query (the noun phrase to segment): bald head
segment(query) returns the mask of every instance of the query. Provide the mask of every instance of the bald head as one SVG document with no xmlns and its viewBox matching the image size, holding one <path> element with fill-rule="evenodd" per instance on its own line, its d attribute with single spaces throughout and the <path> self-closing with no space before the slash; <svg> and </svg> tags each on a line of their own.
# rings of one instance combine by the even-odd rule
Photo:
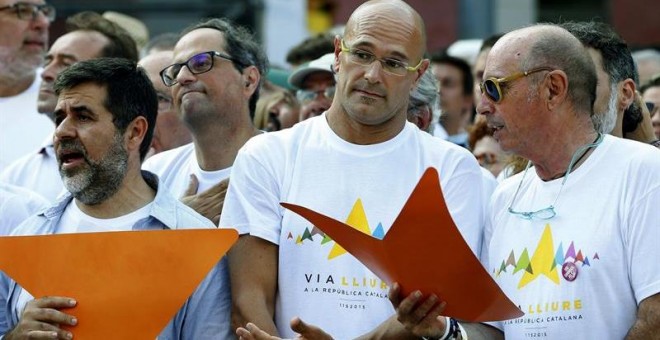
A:
<svg viewBox="0 0 660 340">
<path fill-rule="evenodd" d="M 415 57 L 420 60 L 426 50 L 426 37 L 424 24 L 420 15 L 411 7 L 405 2 L 398 0 L 372 0 L 364 3 L 355 10 L 350 17 L 346 25 L 344 35 L 347 39 L 351 39 L 362 32 L 368 32 L 376 29 L 404 41 L 409 40 L 416 45 L 415 53 Z"/>
<path fill-rule="evenodd" d="M 165 86 L 160 78 L 159 74 L 161 70 L 173 63 L 172 62 L 173 55 L 172 51 L 159 51 L 148 55 L 143 58 L 139 61 L 138 65 L 145 69 L 146 72 L 153 84 L 156 89 L 164 92 L 169 93 L 169 89 Z"/>
<path fill-rule="evenodd" d="M 171 50 L 153 52 L 144 57 L 139 61 L 138 65 L 143 68 L 151 81 L 157 93 L 159 102 L 158 111 L 158 116 L 151 146 L 153 153 L 157 153 L 175 148 L 190 142 L 191 138 L 190 132 L 179 118 L 176 111 L 172 105 L 171 92 L 170 88 L 164 85 L 160 77 L 160 71 L 172 64 L 173 54 Z"/>
<path fill-rule="evenodd" d="M 490 55 L 499 59 L 491 61 L 497 64 L 508 63 L 515 63 L 519 70 L 529 70 L 539 67 L 546 67 L 561 70 L 565 73 L 568 79 L 568 96 L 576 111 L 592 114 L 596 93 L 597 78 L 595 68 L 588 52 L 577 38 L 564 29 L 553 25 L 541 24 L 513 31 L 505 35 L 494 45 Z M 491 62 L 490 56 L 487 63 Z"/>
</svg>

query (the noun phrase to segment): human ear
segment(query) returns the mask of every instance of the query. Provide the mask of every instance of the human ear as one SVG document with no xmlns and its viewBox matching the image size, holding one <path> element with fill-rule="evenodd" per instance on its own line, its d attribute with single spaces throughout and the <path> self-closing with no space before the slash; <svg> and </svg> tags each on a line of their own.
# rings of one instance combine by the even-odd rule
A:
<svg viewBox="0 0 660 340">
<path fill-rule="evenodd" d="M 568 93 L 568 78 L 564 71 L 558 70 L 553 70 L 548 73 L 541 84 L 544 90 L 544 99 L 547 101 L 548 109 L 552 111 L 561 105 L 567 97 Z"/>
</svg>

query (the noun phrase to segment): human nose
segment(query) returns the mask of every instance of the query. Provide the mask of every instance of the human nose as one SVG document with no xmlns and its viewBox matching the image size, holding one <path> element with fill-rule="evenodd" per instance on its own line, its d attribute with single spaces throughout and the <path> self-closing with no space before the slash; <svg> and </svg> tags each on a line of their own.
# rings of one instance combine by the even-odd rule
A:
<svg viewBox="0 0 660 340">
<path fill-rule="evenodd" d="M 32 15 L 32 19 L 30 22 L 32 27 L 38 30 L 45 30 L 49 27 L 51 22 L 47 15 L 41 10 L 35 8 L 33 13 Z"/>
<path fill-rule="evenodd" d="M 492 108 L 492 103 L 487 97 L 487 96 L 482 94 L 479 98 L 479 101 L 476 109 L 477 113 L 485 115 L 490 114 L 492 113 L 493 107 Z"/>
<path fill-rule="evenodd" d="M 57 68 L 58 68 L 55 61 L 51 61 L 51 62 L 44 66 L 41 76 L 42 80 L 48 82 L 54 82 L 54 81 L 57 76 Z"/>
<path fill-rule="evenodd" d="M 380 82 L 382 75 L 383 67 L 380 60 L 374 59 L 372 63 L 369 64 L 364 66 L 365 68 L 365 73 L 364 78 L 371 83 L 375 83 Z"/>
<path fill-rule="evenodd" d="M 175 77 L 175 80 L 176 78 L 178 84 L 188 84 L 195 81 L 196 79 L 195 75 L 190 71 L 189 67 L 185 64 L 183 64 L 178 73 Z"/>
<path fill-rule="evenodd" d="M 57 117 L 56 120 L 57 124 L 54 133 L 54 143 L 60 140 L 69 139 L 75 138 L 76 134 L 76 130 L 74 125 L 71 119 L 67 116 L 59 122 Z"/>
</svg>

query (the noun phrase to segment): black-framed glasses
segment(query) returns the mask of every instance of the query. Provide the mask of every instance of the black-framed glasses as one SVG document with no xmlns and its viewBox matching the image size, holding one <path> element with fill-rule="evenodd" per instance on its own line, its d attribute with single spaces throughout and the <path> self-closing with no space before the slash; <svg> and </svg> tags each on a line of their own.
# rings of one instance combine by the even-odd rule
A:
<svg viewBox="0 0 660 340">
<path fill-rule="evenodd" d="M 518 72 L 506 77 L 500 78 L 490 77 L 485 80 L 479 84 L 480 88 L 482 94 L 484 94 L 489 98 L 496 103 L 500 102 L 503 98 L 503 94 L 501 84 L 514 81 L 540 71 L 551 71 L 553 68 L 545 67 L 540 67 L 528 71 L 522 72 Z"/>
<path fill-rule="evenodd" d="M 603 135 L 598 132 L 598 136 L 594 142 L 586 144 L 580 147 L 574 152 L 561 184 L 560 188 L 554 201 L 547 207 L 542 209 L 531 211 L 518 211 L 514 210 L 513 205 L 520 190 L 525 177 L 531 165 L 531 161 L 529 161 L 524 171 L 523 175 L 515 193 L 508 208 L 508 212 L 523 219 L 530 220 L 534 219 L 547 220 L 556 216 L 555 206 L 572 169 L 575 164 L 580 159 L 587 153 L 590 148 L 596 147 L 603 141 Z"/>
<path fill-rule="evenodd" d="M 56 10 L 52 5 L 46 4 L 39 5 L 35 4 L 22 2 L 19 2 L 12 5 L 0 7 L 0 11 L 13 10 L 16 14 L 19 19 L 31 21 L 36 19 L 39 13 L 43 14 L 48 20 L 50 22 L 54 21 L 56 16 Z"/>
<path fill-rule="evenodd" d="M 383 69 L 386 73 L 397 76 L 405 76 L 409 72 L 415 72 L 420 68 L 424 60 L 423 58 L 416 66 L 412 67 L 406 62 L 391 58 L 379 58 L 370 52 L 356 48 L 350 48 L 346 46 L 343 38 L 341 41 L 341 51 L 347 53 L 349 61 L 362 66 L 369 66 L 376 60 L 380 62 Z"/>
<path fill-rule="evenodd" d="M 656 106 L 653 102 L 645 102 L 645 104 L 651 116 L 653 116 L 655 112 L 654 111 L 660 107 Z"/>
<path fill-rule="evenodd" d="M 182 67 L 186 66 L 192 74 L 201 74 L 210 71 L 214 65 L 214 57 L 216 57 L 230 61 L 242 67 L 242 63 L 226 54 L 215 51 L 208 51 L 200 53 L 194 55 L 184 62 L 182 63 L 176 63 L 167 67 L 160 72 L 161 79 L 166 86 L 170 87 L 174 85 L 178 82 L 176 79 Z"/>
<path fill-rule="evenodd" d="M 323 94 L 327 98 L 331 100 L 334 96 L 335 92 L 335 86 L 329 86 L 322 90 L 315 91 L 311 90 L 303 90 L 303 89 L 296 91 L 296 97 L 298 101 L 304 104 L 313 100 L 319 95 Z"/>
</svg>

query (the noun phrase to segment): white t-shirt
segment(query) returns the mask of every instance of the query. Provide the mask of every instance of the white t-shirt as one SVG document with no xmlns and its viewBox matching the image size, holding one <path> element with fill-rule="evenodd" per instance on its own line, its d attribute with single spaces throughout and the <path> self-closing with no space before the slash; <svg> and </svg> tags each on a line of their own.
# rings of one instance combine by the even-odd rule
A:
<svg viewBox="0 0 660 340">
<path fill-rule="evenodd" d="M 488 215 L 488 208 L 491 197 L 494 191 L 499 183 L 496 178 L 489 170 L 484 168 L 485 167 L 480 167 L 482 175 L 482 180 L 483 188 L 482 192 L 483 198 L 484 217 Z"/>
<path fill-rule="evenodd" d="M 205 171 L 200 168 L 196 157 L 194 144 L 191 143 L 186 145 L 159 153 L 147 159 L 142 165 L 142 169 L 152 172 L 158 176 L 160 180 L 160 185 L 168 188 L 173 195 L 178 198 L 182 197 L 190 182 L 190 175 L 194 174 L 197 178 L 199 182 L 197 193 L 207 190 L 224 179 L 228 178 L 231 171 L 231 167 L 215 171 Z"/>
<path fill-rule="evenodd" d="M 56 229 L 60 233 L 78 233 L 118 231 L 132 231 L 136 221 L 149 217 L 152 204 L 151 202 L 143 207 L 123 216 L 109 219 L 103 219 L 90 216 L 80 210 L 74 199 L 66 208 L 62 216 Z"/>
<path fill-rule="evenodd" d="M 230 184 L 221 217 L 220 226 L 237 228 L 241 234 L 247 233 L 279 245 L 279 273 L 275 317 L 278 330 L 285 337 L 294 337 L 288 323 L 294 315 L 320 327 L 338 339 L 350 339 L 371 330 L 395 312 L 387 297 L 388 286 L 353 257 L 324 236 L 309 222 L 280 206 L 280 202 L 299 204 L 353 226 L 376 237 L 384 237 L 425 170 L 434 166 L 439 172 L 442 189 L 452 216 L 467 242 L 477 254 L 482 237 L 482 174 L 475 159 L 467 150 L 433 137 L 409 123 L 392 140 L 372 145 L 357 145 L 346 142 L 331 130 L 324 114 L 300 123 L 289 129 L 253 137 L 240 151 L 234 164 Z"/>
<path fill-rule="evenodd" d="M 4 181 L 11 184 L 29 189 L 41 195 L 53 204 L 59 196 L 65 192 L 65 188 L 60 175 L 52 141 L 51 139 L 47 144 L 40 148 L 38 152 L 34 151 L 24 156 L 13 162 L 0 173 L 0 180 Z"/>
<path fill-rule="evenodd" d="M 483 263 L 503 290 L 526 315 L 517 319 L 495 323 L 508 339 L 623 339 L 635 320 L 637 306 L 643 299 L 660 292 L 660 213 L 660 151 L 650 146 L 606 135 L 602 143 L 583 164 L 569 175 L 559 197 L 556 196 L 564 178 L 543 182 L 531 167 L 512 206 L 515 211 L 534 211 L 545 208 L 557 199 L 555 206 L 556 216 L 548 220 L 526 220 L 507 212 L 514 195 L 524 173 L 518 174 L 502 182 L 493 195 L 491 213 L 484 237 Z"/>
<path fill-rule="evenodd" d="M 141 208 L 130 213 L 116 218 L 102 219 L 90 216 L 81 211 L 77 205 L 75 200 L 72 200 L 67 206 L 59 222 L 59 225 L 54 229 L 59 230 L 57 234 L 74 233 L 109 232 L 112 231 L 131 231 L 136 221 L 149 217 L 153 203 L 150 203 Z M 35 298 L 24 289 L 21 289 L 16 306 L 16 315 L 21 315 L 23 310 L 28 302 Z"/>
<path fill-rule="evenodd" d="M 30 87 L 25 91 L 13 97 L 0 97 L 0 171 L 2 171 L 8 164 L 21 157 L 38 149 L 43 143 L 45 139 L 50 137 L 54 131 L 54 124 L 46 115 L 40 114 L 37 110 L 37 100 L 41 79 L 40 77 L 41 69 L 38 69 L 35 80 Z"/>
<path fill-rule="evenodd" d="M 10 235 L 11 231 L 27 218 L 48 206 L 48 201 L 39 195 L 27 189 L 15 186 L 0 180 L 0 236 Z"/>
<path fill-rule="evenodd" d="M 433 124 L 433 136 L 446 140 L 449 136 L 448 134 L 444 128 L 438 121 L 439 120 L 435 120 L 432 124 Z"/>
</svg>

